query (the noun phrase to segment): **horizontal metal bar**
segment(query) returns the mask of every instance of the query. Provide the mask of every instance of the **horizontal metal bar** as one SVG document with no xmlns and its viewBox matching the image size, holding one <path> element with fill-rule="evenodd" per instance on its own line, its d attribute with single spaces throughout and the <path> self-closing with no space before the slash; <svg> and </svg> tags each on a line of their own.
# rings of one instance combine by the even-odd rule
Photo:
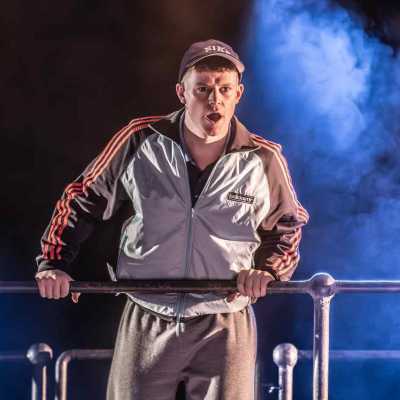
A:
<svg viewBox="0 0 400 400">
<path fill-rule="evenodd" d="M 395 292 L 400 292 L 400 281 L 382 281 L 378 280 L 368 281 L 352 281 L 346 280 L 342 281 L 335 281 L 335 293 L 360 293 L 383 292 L 388 292 L 386 293 Z"/>
<path fill-rule="evenodd" d="M 29 363 L 29 360 L 27 359 L 26 352 L 25 353 L 19 352 L 1 352 L 0 355 L 0 362 L 24 362 Z"/>
<path fill-rule="evenodd" d="M 95 282 L 75 281 L 71 282 L 70 292 L 91 293 L 127 293 L 139 291 L 142 292 L 181 292 L 202 293 L 211 291 L 218 292 L 225 292 L 237 290 L 236 280 L 191 280 L 187 279 L 173 280 L 153 280 L 124 280 L 116 282 Z M 27 294 L 38 293 L 37 285 L 35 281 L 0 281 L 0 294 Z M 269 286 L 268 293 L 275 294 L 286 293 L 303 294 L 309 292 L 309 281 L 291 281 L 289 282 L 271 282 Z"/>
<path fill-rule="evenodd" d="M 362 360 L 400 360 L 400 350 L 336 350 L 332 351 L 331 349 L 330 354 L 330 359 L 339 361 L 340 360 L 355 360 L 353 361 Z M 298 350 L 298 360 L 302 359 L 311 360 L 313 357 L 313 352 L 310 350 Z"/>
<path fill-rule="evenodd" d="M 236 280 L 201 280 L 179 279 L 168 280 L 164 279 L 146 279 L 144 280 L 124 280 L 116 282 L 93 282 L 75 281 L 71 282 L 71 292 L 92 293 L 115 293 L 146 292 L 150 293 L 171 292 L 180 292 L 203 293 L 211 291 L 216 292 L 226 292 L 236 290 Z M 326 297 L 334 295 L 338 293 L 400 293 L 400 281 L 386 281 L 376 280 L 366 281 L 334 280 L 329 274 L 319 273 L 307 280 L 280 282 L 271 282 L 268 287 L 268 294 L 309 294 L 314 297 Z M 38 289 L 35 281 L 0 281 L 0 294 L 12 294 L 37 293 Z"/>
<path fill-rule="evenodd" d="M 62 357 L 60 356 L 59 358 L 61 361 L 66 360 L 70 361 L 73 360 L 106 360 L 111 359 L 113 353 L 113 349 L 71 349 L 73 350 L 68 350 L 62 353 Z"/>
<path fill-rule="evenodd" d="M 81 282 L 75 281 L 71 282 L 71 292 L 92 293 L 110 293 L 133 292 L 137 291 L 144 292 L 183 292 L 202 293 L 212 291 L 228 292 L 236 289 L 236 281 L 232 280 L 133 280 L 131 281 L 125 280 L 117 282 Z M 0 294 L 21 294 L 38 293 L 37 285 L 35 281 L 0 281 Z"/>
<path fill-rule="evenodd" d="M 75 360 L 111 360 L 113 353 L 113 349 L 72 349 L 64 352 L 59 356 L 56 362 L 55 371 L 56 393 L 55 400 L 67 400 L 68 372 L 68 368 L 70 361 Z"/>
</svg>

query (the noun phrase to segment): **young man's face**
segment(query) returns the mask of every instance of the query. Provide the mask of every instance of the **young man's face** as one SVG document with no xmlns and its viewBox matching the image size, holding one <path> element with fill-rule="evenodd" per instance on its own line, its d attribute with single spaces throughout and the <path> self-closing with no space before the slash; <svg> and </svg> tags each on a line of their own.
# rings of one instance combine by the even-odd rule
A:
<svg viewBox="0 0 400 400">
<path fill-rule="evenodd" d="M 229 70 L 217 71 L 198 71 L 192 68 L 185 75 L 182 84 L 178 83 L 176 88 L 178 97 L 185 106 L 186 110 L 185 119 L 185 125 L 192 133 L 208 142 L 212 142 L 220 139 L 227 134 L 230 121 L 234 114 L 235 108 L 241 97 L 244 89 L 243 84 L 240 84 L 237 72 Z"/>
</svg>

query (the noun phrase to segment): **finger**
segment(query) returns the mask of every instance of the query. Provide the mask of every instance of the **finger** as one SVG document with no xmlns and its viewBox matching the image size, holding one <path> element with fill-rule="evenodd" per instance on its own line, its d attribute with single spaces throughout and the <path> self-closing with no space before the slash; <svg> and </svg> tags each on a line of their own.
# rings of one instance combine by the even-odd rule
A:
<svg viewBox="0 0 400 400">
<path fill-rule="evenodd" d="M 72 292 L 71 294 L 71 298 L 74 303 L 78 303 L 80 295 L 82 294 L 78 292 Z"/>
<path fill-rule="evenodd" d="M 43 278 L 48 279 L 56 280 L 57 278 L 56 274 L 51 270 L 47 271 L 46 271 L 43 277 Z"/>
<path fill-rule="evenodd" d="M 263 275 L 259 273 L 258 272 L 255 276 L 253 288 L 253 297 L 257 297 L 257 298 L 262 296 L 263 281 L 262 279 Z"/>
<path fill-rule="evenodd" d="M 54 299 L 58 299 L 60 298 L 61 282 L 57 280 L 56 279 L 53 283 L 52 281 L 52 298 Z"/>
<path fill-rule="evenodd" d="M 262 278 L 261 283 L 261 296 L 266 296 L 267 292 L 268 284 L 271 280 L 270 278 L 264 275 Z"/>
<path fill-rule="evenodd" d="M 257 302 L 258 298 L 254 297 L 251 297 L 250 302 L 251 304 L 255 304 Z"/>
<path fill-rule="evenodd" d="M 71 299 L 75 304 L 78 303 L 80 295 L 82 294 L 78 292 L 71 292 Z M 71 278 L 71 282 L 75 280 Z"/>
<path fill-rule="evenodd" d="M 245 282 L 245 290 L 246 296 L 252 297 L 256 297 L 254 288 L 256 276 L 254 272 L 255 271 L 251 271 L 248 276 Z"/>
<path fill-rule="evenodd" d="M 69 294 L 69 290 L 70 286 L 69 281 L 65 279 L 64 278 L 61 282 L 60 289 L 60 297 L 64 298 L 65 297 Z"/>
<path fill-rule="evenodd" d="M 226 299 L 227 302 L 231 302 L 233 301 L 240 296 L 240 293 L 238 292 L 232 292 L 234 293 L 230 293 Z"/>
<path fill-rule="evenodd" d="M 36 278 L 38 279 L 36 279 L 40 295 L 43 298 L 45 298 L 45 289 L 42 279 Z"/>
<path fill-rule="evenodd" d="M 246 279 L 248 272 L 249 271 L 243 270 L 239 272 L 237 279 L 237 287 L 240 294 L 245 295 L 246 295 L 245 284 Z"/>
<path fill-rule="evenodd" d="M 51 299 L 52 297 L 53 299 L 53 294 L 52 285 L 54 284 L 54 280 L 56 280 L 56 276 L 54 272 L 50 271 L 44 271 L 41 276 L 38 277 L 41 283 L 41 294 L 43 293 L 42 297 Z"/>
<path fill-rule="evenodd" d="M 226 299 L 227 302 L 231 302 L 233 298 L 234 292 L 228 292 Z"/>
<path fill-rule="evenodd" d="M 44 297 L 50 299 L 53 297 L 52 286 L 54 282 L 53 280 L 47 278 L 43 278 L 42 280 L 42 284 L 44 292 Z"/>
<path fill-rule="evenodd" d="M 234 299 L 234 294 L 231 294 L 226 297 L 226 301 L 229 303 L 233 301 Z"/>
</svg>

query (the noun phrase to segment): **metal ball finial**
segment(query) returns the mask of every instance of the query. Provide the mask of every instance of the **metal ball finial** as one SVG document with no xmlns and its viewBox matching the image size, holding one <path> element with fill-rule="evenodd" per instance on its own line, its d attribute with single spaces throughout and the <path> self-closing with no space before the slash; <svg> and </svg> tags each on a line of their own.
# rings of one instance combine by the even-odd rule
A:
<svg viewBox="0 0 400 400">
<path fill-rule="evenodd" d="M 309 282 L 310 282 L 309 292 L 313 298 L 318 298 L 327 297 L 335 295 L 336 291 L 336 282 L 334 278 L 330 274 L 324 273 L 317 273 L 312 276 Z"/>
<path fill-rule="evenodd" d="M 28 348 L 27 355 L 26 355 L 30 362 L 35 365 L 40 364 L 47 364 L 53 357 L 53 352 L 52 348 L 48 345 L 44 343 L 37 343 L 32 345 Z"/>
<path fill-rule="evenodd" d="M 296 365 L 298 358 L 298 350 L 293 344 L 289 343 L 282 343 L 275 347 L 273 351 L 273 359 L 275 364 L 280 368 L 294 367 Z"/>
</svg>

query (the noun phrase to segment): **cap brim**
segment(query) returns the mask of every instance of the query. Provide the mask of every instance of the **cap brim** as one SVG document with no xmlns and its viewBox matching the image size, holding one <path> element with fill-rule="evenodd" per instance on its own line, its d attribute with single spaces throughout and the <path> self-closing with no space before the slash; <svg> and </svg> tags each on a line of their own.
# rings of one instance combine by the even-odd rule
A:
<svg viewBox="0 0 400 400">
<path fill-rule="evenodd" d="M 213 54 L 205 55 L 201 57 L 195 59 L 188 64 L 186 66 L 185 70 L 183 70 L 180 78 L 181 80 L 183 76 L 187 70 L 196 64 L 200 61 L 210 57 L 219 57 L 224 58 L 230 61 L 235 66 L 238 71 L 240 75 L 242 75 L 245 69 L 244 64 L 239 61 L 238 59 L 227 54 L 219 53 L 215 54 L 214 52 Z"/>
</svg>

